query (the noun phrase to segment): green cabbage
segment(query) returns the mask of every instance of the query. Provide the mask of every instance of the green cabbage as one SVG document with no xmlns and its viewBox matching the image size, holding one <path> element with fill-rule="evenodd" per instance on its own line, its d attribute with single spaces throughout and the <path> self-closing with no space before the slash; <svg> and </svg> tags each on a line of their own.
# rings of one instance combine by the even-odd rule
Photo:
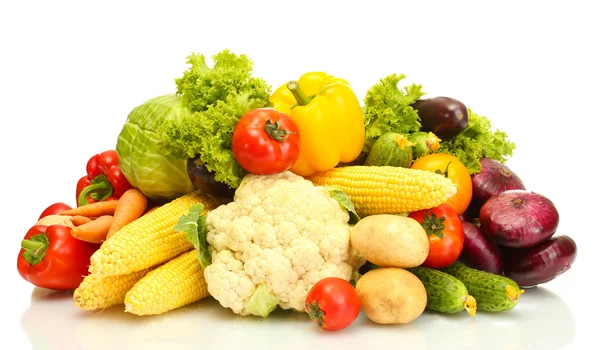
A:
<svg viewBox="0 0 600 350">
<path fill-rule="evenodd" d="M 133 187 L 137 188 L 150 198 L 159 201 L 168 201 L 185 194 L 191 192 L 195 189 L 187 173 L 187 158 L 181 158 L 167 157 L 158 151 L 157 129 L 168 121 L 178 122 L 193 114 L 188 108 L 184 107 L 180 99 L 174 93 L 150 99 L 131 111 L 118 137 L 116 148 L 122 172 Z"/>
</svg>

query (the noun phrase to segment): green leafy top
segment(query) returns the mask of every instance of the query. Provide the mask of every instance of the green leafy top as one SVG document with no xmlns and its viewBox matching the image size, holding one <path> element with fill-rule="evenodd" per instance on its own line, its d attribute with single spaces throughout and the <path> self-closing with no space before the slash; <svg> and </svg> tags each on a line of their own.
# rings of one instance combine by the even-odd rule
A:
<svg viewBox="0 0 600 350">
<path fill-rule="evenodd" d="M 406 134 L 418 131 L 421 129 L 420 119 L 416 110 L 410 105 L 426 93 L 421 90 L 423 86 L 414 84 L 404 87 L 401 91 L 398 87 L 399 82 L 407 76 L 392 74 L 382 79 L 369 89 L 364 100 L 364 105 L 363 109 L 366 132 L 366 136 L 364 152 L 368 152 L 378 137 L 388 132 L 394 132 Z"/>
<path fill-rule="evenodd" d="M 263 105 L 268 99 L 270 94 L 270 88 L 264 79 L 252 77 L 253 61 L 244 54 L 237 55 L 226 49 L 212 57 L 214 64 L 212 68 L 207 65 L 205 55 L 194 53 L 187 57 L 187 63 L 192 66 L 182 74 L 183 76 L 175 80 L 177 87 L 177 94 L 182 98 L 184 103 L 194 112 L 204 111 L 219 101 L 225 101 L 232 94 L 238 95 L 247 93 L 249 100 L 253 100 Z"/>
<path fill-rule="evenodd" d="M 192 66 L 176 81 L 177 93 L 188 108 L 195 113 L 178 120 L 164 123 L 158 131 L 158 147 L 161 154 L 180 159 L 191 158 L 197 155 L 209 171 L 214 172 L 216 181 L 226 184 L 236 189 L 247 172 L 236 162 L 231 149 L 231 141 L 234 129 L 241 117 L 251 110 L 267 106 L 271 87 L 262 79 L 252 76 L 253 62 L 245 55 L 238 56 L 226 50 L 213 57 L 214 65 L 212 69 L 208 67 L 204 55 L 192 54 L 187 61 Z"/>
<path fill-rule="evenodd" d="M 190 209 L 188 214 L 182 216 L 174 227 L 174 232 L 184 232 L 187 238 L 193 245 L 198 253 L 198 259 L 204 269 L 211 264 L 212 260 L 208 250 L 208 242 L 207 242 L 205 226 L 206 222 L 206 215 L 201 215 L 204 209 L 204 205 L 201 203 L 195 203 Z"/>
<path fill-rule="evenodd" d="M 451 154 L 457 157 L 468 169 L 471 174 L 477 173 L 481 171 L 480 159 L 484 157 L 494 159 L 503 163 L 512 155 L 515 148 L 515 144 L 509 140 L 506 133 L 498 130 L 492 131 L 491 122 L 486 117 L 475 114 L 469 108 L 469 121 L 465 129 L 451 139 L 440 143 L 440 149 L 436 152 L 442 152 Z"/>
</svg>

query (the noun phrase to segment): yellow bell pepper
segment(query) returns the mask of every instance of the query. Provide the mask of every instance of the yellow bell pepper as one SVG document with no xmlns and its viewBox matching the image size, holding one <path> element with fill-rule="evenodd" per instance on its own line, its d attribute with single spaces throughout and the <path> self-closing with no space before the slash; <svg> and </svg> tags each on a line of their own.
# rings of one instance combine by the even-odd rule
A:
<svg viewBox="0 0 600 350">
<path fill-rule="evenodd" d="M 363 148 L 365 139 L 365 131 L 363 115 L 358 99 L 346 81 L 321 72 L 310 72 L 303 75 L 296 81 L 291 81 L 278 88 L 269 99 L 274 109 L 287 114 L 294 120 L 298 127 L 300 139 L 300 151 L 298 159 L 290 170 L 294 173 L 301 176 L 309 176 L 317 172 L 330 170 L 340 163 L 349 163 L 356 159 L 360 154 Z"/>
</svg>

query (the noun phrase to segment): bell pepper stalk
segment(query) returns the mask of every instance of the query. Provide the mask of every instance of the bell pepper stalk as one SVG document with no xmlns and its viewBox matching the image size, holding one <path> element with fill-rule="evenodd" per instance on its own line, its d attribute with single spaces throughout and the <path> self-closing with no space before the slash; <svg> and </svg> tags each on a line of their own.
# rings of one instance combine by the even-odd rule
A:
<svg viewBox="0 0 600 350">
<path fill-rule="evenodd" d="M 121 171 L 117 154 L 115 150 L 109 150 L 93 156 L 88 161 L 86 165 L 86 170 L 87 174 L 79 179 L 76 188 L 76 195 L 77 205 L 80 206 L 98 201 L 102 201 L 120 198 L 125 191 L 132 188 L 131 186 Z"/>
<path fill-rule="evenodd" d="M 293 173 L 303 176 L 309 176 L 317 172 L 329 170 L 341 163 L 349 163 L 358 158 L 362 151 L 365 139 L 365 131 L 363 114 L 358 99 L 347 82 L 340 78 L 334 77 L 323 72 L 310 72 L 301 76 L 298 80 L 291 81 L 279 87 L 270 97 L 270 103 L 274 109 L 287 114 L 295 121 L 299 129 L 300 139 L 300 151 L 298 159 L 290 169 Z"/>
<path fill-rule="evenodd" d="M 61 225 L 34 225 L 29 229 L 21 243 L 21 249 L 18 255 L 17 267 L 20 277 L 38 287 L 56 290 L 75 290 L 87 274 L 91 256 L 101 245 L 94 244 L 82 241 L 72 236 L 70 227 Z"/>
</svg>

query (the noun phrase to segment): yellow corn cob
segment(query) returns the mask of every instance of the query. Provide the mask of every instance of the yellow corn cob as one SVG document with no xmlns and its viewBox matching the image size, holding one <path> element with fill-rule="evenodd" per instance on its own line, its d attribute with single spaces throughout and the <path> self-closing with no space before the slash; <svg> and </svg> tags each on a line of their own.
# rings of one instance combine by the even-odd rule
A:
<svg viewBox="0 0 600 350">
<path fill-rule="evenodd" d="M 315 174 L 307 178 L 316 185 L 327 185 L 336 187 L 346 192 L 353 203 L 360 217 L 377 214 L 401 214 L 434 207 L 440 205 L 456 194 L 457 187 L 451 180 L 439 174 L 424 170 L 387 166 L 346 166 Z"/>
<path fill-rule="evenodd" d="M 125 296 L 125 311 L 138 315 L 151 315 L 160 314 L 186 305 L 208 296 L 207 285 L 204 278 L 204 271 L 198 259 L 196 250 L 191 250 L 170 261 L 150 272 L 135 284 Z"/>
<path fill-rule="evenodd" d="M 114 305 L 123 304 L 127 292 L 143 277 L 147 270 L 143 270 L 124 275 L 104 277 L 92 274 L 85 277 L 83 281 L 75 291 L 73 297 L 75 306 L 87 310 L 103 309 Z"/>
<path fill-rule="evenodd" d="M 92 255 L 89 269 L 90 273 L 102 276 L 124 275 L 135 271 L 139 271 L 165 262 L 193 248 L 183 232 L 174 232 L 173 228 L 183 214 L 187 214 L 192 205 L 199 202 L 204 203 L 204 213 L 230 201 L 229 198 L 216 197 L 196 191 L 178 198 L 166 204 L 125 226 L 104 242 L 100 248 Z"/>
</svg>

